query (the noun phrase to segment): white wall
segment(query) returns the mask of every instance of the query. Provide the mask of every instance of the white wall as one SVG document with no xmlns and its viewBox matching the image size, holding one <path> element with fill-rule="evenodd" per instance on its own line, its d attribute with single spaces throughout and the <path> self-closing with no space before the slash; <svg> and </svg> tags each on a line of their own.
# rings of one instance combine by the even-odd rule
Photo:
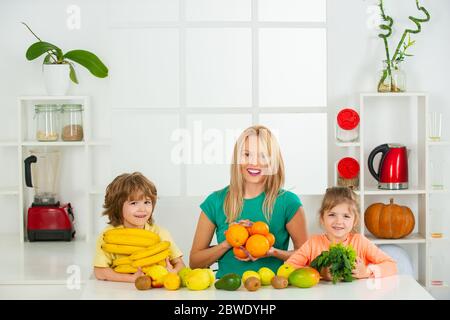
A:
<svg viewBox="0 0 450 320">
<path fill-rule="evenodd" d="M 119 37 L 124 22 L 120 20 L 121 14 L 127 15 L 130 10 L 129 1 L 123 7 L 118 0 L 111 5 L 105 0 L 88 1 L 82 0 L 74 2 L 82 8 L 82 29 L 69 32 L 66 26 L 66 8 L 75 1 L 21 0 L 17 1 L 2 1 L 0 5 L 0 37 L 6 45 L 2 46 L 0 66 L 0 140 L 16 139 L 16 123 L 10 119 L 16 114 L 17 96 L 45 93 L 38 61 L 28 62 L 25 58 L 25 50 L 35 39 L 19 22 L 26 21 L 39 36 L 66 49 L 80 48 L 92 51 L 99 55 L 108 66 L 124 66 L 133 62 L 133 55 L 127 58 L 116 55 L 112 48 L 119 45 L 118 40 L 126 41 L 128 36 Z M 331 185 L 333 178 L 333 164 L 341 154 L 334 144 L 334 113 L 336 108 L 344 106 L 358 106 L 360 91 L 375 91 L 380 62 L 384 57 L 382 42 L 366 24 L 373 18 L 373 12 L 368 12 L 376 2 L 368 0 L 327 0 L 327 87 L 329 116 L 328 121 L 328 180 Z M 445 114 L 444 136 L 450 137 L 449 123 L 450 114 L 447 110 L 450 103 L 447 78 L 450 67 L 450 45 L 449 40 L 450 22 L 445 16 L 450 10 L 450 2 L 446 0 L 422 1 L 431 14 L 431 22 L 422 24 L 423 32 L 413 38 L 418 42 L 410 49 L 415 57 L 408 57 L 405 66 L 408 82 L 408 90 L 427 91 L 430 95 L 431 109 L 442 110 Z M 103 79 L 94 78 L 83 68 L 77 67 L 80 85 L 71 87 L 70 94 L 91 95 L 93 107 L 92 119 L 96 119 L 93 131 L 93 139 L 108 139 L 120 134 L 120 128 L 111 125 L 114 121 L 111 110 L 113 106 L 132 100 L 134 84 L 118 82 L 117 73 L 125 74 L 127 69 L 110 68 L 110 77 Z M 156 213 L 156 220 L 170 229 L 183 251 L 188 253 L 202 197 L 173 201 L 169 198 L 160 200 Z M 394 36 L 398 38 L 403 27 L 412 25 L 405 17 L 417 14 L 413 0 L 391 1 L 386 0 L 386 10 L 395 19 Z M 17 232 L 19 223 L 14 202 L 9 198 L 0 196 L 0 204 L 5 208 L 4 221 L 0 227 L 1 233 Z M 308 216 L 308 223 L 312 232 L 318 231 L 316 212 L 320 203 L 320 196 L 302 197 Z M 172 0 L 152 11 L 161 13 L 150 18 L 157 21 L 178 19 L 178 1 Z M 112 177 L 105 168 L 112 168 L 96 163 L 100 175 L 95 178 L 95 185 L 104 186 Z M 140 48 L 157 58 L 164 57 L 164 51 L 159 51 L 150 45 Z M 0 147 L 3 166 L 14 166 L 16 161 L 6 160 L 8 151 Z M 178 86 L 169 79 L 160 79 L 165 82 L 164 90 L 179 90 Z M 160 100 L 161 92 L 148 93 L 144 91 L 139 94 L 149 94 L 154 101 L 160 101 L 159 106 L 166 107 Z M 111 158 L 107 147 L 98 151 L 98 160 Z M 149 83 L 155 86 L 159 83 L 158 79 L 149 74 Z M 134 16 L 137 24 L 150 17 L 143 15 Z M 166 53 L 170 54 L 177 49 L 175 42 L 167 48 Z M 184 222 L 173 226 L 173 221 L 180 221 L 180 212 L 185 213 Z M 167 64 L 167 70 L 175 74 L 180 71 Z M 101 195 L 95 204 L 99 213 L 101 209 Z M 164 188 L 169 191 L 170 183 L 162 182 Z M 14 180 L 13 176 L 6 175 L 0 178 Z M 170 106 L 180 101 L 175 96 Z M 118 97 L 117 92 L 122 89 L 124 93 Z M 142 59 L 142 52 L 134 56 Z M 164 41 L 160 38 L 151 38 L 155 41 Z M 194 17 L 196 12 L 189 12 Z M 169 30 L 167 36 L 172 37 Z M 111 29 L 111 22 L 115 27 Z"/>
</svg>

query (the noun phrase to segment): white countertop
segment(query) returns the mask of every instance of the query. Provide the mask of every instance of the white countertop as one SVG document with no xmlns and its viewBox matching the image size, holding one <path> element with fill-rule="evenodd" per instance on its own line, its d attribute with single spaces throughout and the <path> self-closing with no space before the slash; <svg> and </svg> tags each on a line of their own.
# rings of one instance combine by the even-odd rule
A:
<svg viewBox="0 0 450 320">
<path fill-rule="evenodd" d="M 336 299 L 367 300 L 376 299 L 391 300 L 400 299 L 429 300 L 434 298 L 410 276 L 400 275 L 374 280 L 359 280 L 348 283 L 339 283 L 334 285 L 330 282 L 321 281 L 318 285 L 312 288 L 304 289 L 293 287 L 289 287 L 285 289 L 274 289 L 270 286 L 263 287 L 255 292 L 249 292 L 242 286 L 236 291 L 230 291 L 218 290 L 213 287 L 202 291 L 192 291 L 184 288 L 174 291 L 169 291 L 162 288 L 156 288 L 145 291 L 140 291 L 136 289 L 133 283 L 125 283 L 91 280 L 82 282 L 79 289 L 70 289 L 63 283 L 43 284 L 0 284 L 0 299 L 76 299 L 99 300 L 209 300 L 332 300 Z"/>
</svg>

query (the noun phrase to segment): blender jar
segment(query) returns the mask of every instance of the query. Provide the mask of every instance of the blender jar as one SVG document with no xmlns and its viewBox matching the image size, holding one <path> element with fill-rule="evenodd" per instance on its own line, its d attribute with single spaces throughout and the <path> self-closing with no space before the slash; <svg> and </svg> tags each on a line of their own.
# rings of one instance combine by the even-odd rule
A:
<svg viewBox="0 0 450 320">
<path fill-rule="evenodd" d="M 81 104 L 64 104 L 61 109 L 62 121 L 62 129 L 61 134 L 62 140 L 67 141 L 83 141 L 83 108 Z"/>
<path fill-rule="evenodd" d="M 36 132 L 36 137 L 38 141 L 57 141 L 59 134 L 59 115 L 58 117 L 59 110 L 59 106 L 54 104 L 42 104 L 38 105 L 35 105 Z"/>
</svg>

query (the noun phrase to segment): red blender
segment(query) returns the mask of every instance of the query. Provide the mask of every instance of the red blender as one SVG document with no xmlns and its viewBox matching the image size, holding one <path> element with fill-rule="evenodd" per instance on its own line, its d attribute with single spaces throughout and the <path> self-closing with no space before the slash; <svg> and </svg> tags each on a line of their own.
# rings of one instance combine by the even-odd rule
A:
<svg viewBox="0 0 450 320">
<path fill-rule="evenodd" d="M 75 234 L 73 223 L 74 219 L 72 208 L 70 203 L 60 205 L 57 192 L 60 160 L 60 152 L 56 150 L 51 151 L 30 151 L 31 155 L 24 160 L 25 166 L 25 180 L 27 187 L 33 187 L 35 192 L 34 196 L 34 200 L 30 208 L 28 208 L 27 225 L 27 233 L 29 242 L 42 240 L 47 241 L 54 240 L 71 241 Z"/>
</svg>

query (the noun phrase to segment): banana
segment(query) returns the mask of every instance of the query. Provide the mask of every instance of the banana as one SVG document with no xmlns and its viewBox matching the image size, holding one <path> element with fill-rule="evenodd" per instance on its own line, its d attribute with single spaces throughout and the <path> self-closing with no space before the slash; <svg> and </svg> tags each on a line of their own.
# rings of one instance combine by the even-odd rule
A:
<svg viewBox="0 0 450 320">
<path fill-rule="evenodd" d="M 131 265 L 132 261 L 129 257 L 130 256 L 125 256 L 127 257 L 122 257 L 118 258 L 113 261 L 113 266 L 126 265 Z"/>
<path fill-rule="evenodd" d="M 132 265 L 133 267 L 137 267 L 148 266 L 157 263 L 170 255 L 170 250 L 168 249 L 165 250 L 156 254 L 152 256 L 137 260 L 133 261 Z"/>
<path fill-rule="evenodd" d="M 120 265 L 114 268 L 114 271 L 120 273 L 136 273 L 138 269 L 128 264 L 129 265 Z"/>
<path fill-rule="evenodd" d="M 105 232 L 104 235 L 126 235 L 139 237 L 150 238 L 156 240 L 154 241 L 159 243 L 160 239 L 159 235 L 151 231 L 142 229 L 130 228 L 114 228 L 116 229 L 111 229 Z"/>
<path fill-rule="evenodd" d="M 122 245 L 126 245 L 144 247 L 148 247 L 153 245 L 160 241 L 154 238 L 148 238 L 130 235 L 105 234 L 103 238 L 103 239 L 106 243 Z"/>
<path fill-rule="evenodd" d="M 142 266 L 142 270 L 146 275 L 150 267 L 156 265 L 160 265 L 164 267 L 166 267 L 166 263 L 165 258 L 164 259 L 158 262 L 151 265 L 150 265 L 143 267 Z"/>
<path fill-rule="evenodd" d="M 135 260 L 139 260 L 144 258 L 149 257 L 169 248 L 170 246 L 170 242 L 168 241 L 162 241 L 158 243 L 145 249 L 138 251 L 132 254 L 129 258 L 134 261 Z"/>
<path fill-rule="evenodd" d="M 142 247 L 135 246 L 121 245 L 116 244 L 104 243 L 101 248 L 107 252 L 117 254 L 125 254 L 129 255 L 137 251 L 142 250 Z"/>
</svg>

